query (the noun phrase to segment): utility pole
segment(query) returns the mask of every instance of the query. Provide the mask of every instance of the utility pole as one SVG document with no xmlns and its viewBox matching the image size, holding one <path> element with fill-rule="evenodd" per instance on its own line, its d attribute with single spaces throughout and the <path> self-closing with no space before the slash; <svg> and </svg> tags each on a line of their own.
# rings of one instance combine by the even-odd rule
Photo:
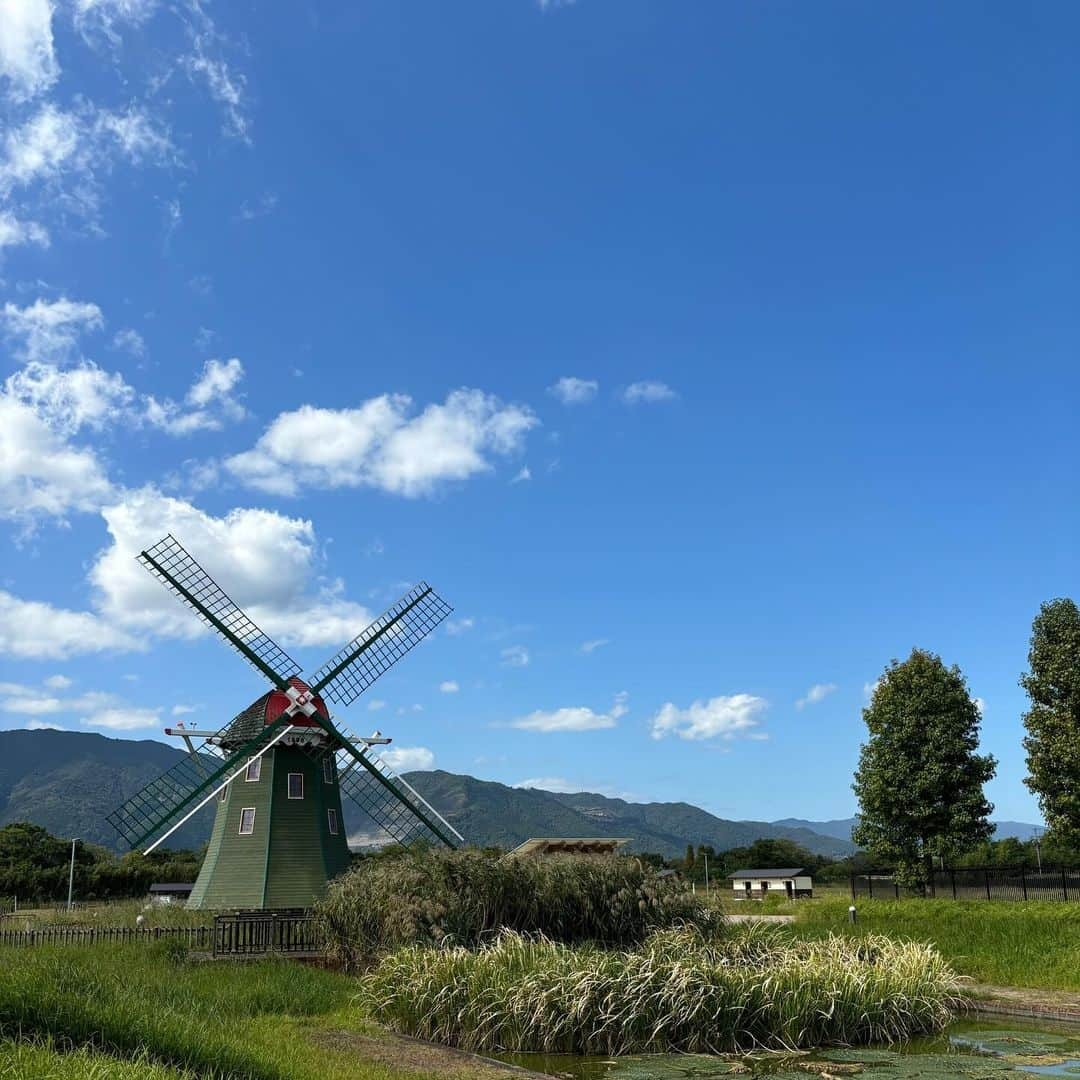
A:
<svg viewBox="0 0 1080 1080">
<path fill-rule="evenodd" d="M 67 906 L 69 913 L 73 908 L 73 885 L 76 844 L 80 838 L 73 838 L 72 843 L 69 876 L 69 884 Z"/>
<path fill-rule="evenodd" d="M 709 874 L 708 857 L 706 852 L 703 852 L 704 859 L 705 879 L 706 894 L 709 894 Z"/>
<path fill-rule="evenodd" d="M 1034 842 L 1037 856 L 1038 870 L 1040 874 L 1042 873 L 1041 856 L 1041 838 L 1037 831 L 1034 835 Z"/>
</svg>

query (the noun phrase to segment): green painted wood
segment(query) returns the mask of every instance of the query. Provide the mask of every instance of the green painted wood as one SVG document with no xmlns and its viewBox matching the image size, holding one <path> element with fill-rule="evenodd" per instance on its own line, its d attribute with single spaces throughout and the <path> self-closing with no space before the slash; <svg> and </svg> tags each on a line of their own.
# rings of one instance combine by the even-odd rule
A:
<svg viewBox="0 0 1080 1080">
<path fill-rule="evenodd" d="M 341 813 L 340 794 L 336 780 L 330 784 L 324 782 L 321 765 L 302 750 L 278 746 L 264 754 L 260 781 L 251 783 L 242 776 L 228 787 L 226 801 L 219 803 L 207 855 L 188 904 L 191 908 L 221 910 L 237 908 L 305 908 L 325 893 L 327 880 L 348 868 L 350 858 Z M 240 815 L 243 807 L 256 808 L 254 832 L 249 836 L 239 836 Z M 304 799 L 288 799 L 288 773 L 300 773 L 304 779 Z M 334 808 L 338 814 L 339 836 L 330 836 L 327 809 Z"/>
</svg>

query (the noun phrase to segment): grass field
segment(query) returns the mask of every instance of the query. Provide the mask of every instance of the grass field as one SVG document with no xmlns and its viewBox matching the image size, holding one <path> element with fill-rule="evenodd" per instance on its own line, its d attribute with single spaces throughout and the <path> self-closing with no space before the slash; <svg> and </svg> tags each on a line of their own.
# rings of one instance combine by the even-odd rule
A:
<svg viewBox="0 0 1080 1080">
<path fill-rule="evenodd" d="M 1045 989 L 1080 990 L 1080 903 L 1061 903 L 930 900 L 862 901 L 857 904 L 858 922 L 854 927 L 848 924 L 848 900 L 816 900 L 792 905 L 798 933 L 816 936 L 832 931 L 857 936 L 877 935 L 933 943 L 957 972 L 987 984 Z"/>
<path fill-rule="evenodd" d="M 110 927 L 135 927 L 138 916 L 143 918 L 142 926 L 181 927 L 212 926 L 214 913 L 207 911 L 188 911 L 180 904 L 168 905 L 148 904 L 144 898 L 93 903 L 78 907 L 71 912 L 55 908 L 25 908 L 0 919 L 0 929 L 19 930 L 49 926 Z"/>
<path fill-rule="evenodd" d="M 351 1000 L 357 986 L 348 977 L 285 961 L 240 964 L 180 962 L 178 954 L 163 946 L 130 946 L 114 948 L 44 948 L 5 953 L 0 964 L 0 1078 L 163 1080 L 187 1076 L 223 1080 L 414 1080 L 418 1076 L 439 1076 L 454 1080 L 485 1080 L 501 1075 L 485 1065 L 456 1058 L 452 1053 L 410 1045 L 383 1034 L 359 1016 Z"/>
</svg>

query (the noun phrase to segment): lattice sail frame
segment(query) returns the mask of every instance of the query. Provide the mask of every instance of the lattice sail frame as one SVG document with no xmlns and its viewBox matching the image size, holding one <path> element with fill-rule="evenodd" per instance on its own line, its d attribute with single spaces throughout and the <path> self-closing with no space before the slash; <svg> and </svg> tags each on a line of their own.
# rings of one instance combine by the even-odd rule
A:
<svg viewBox="0 0 1080 1080">
<path fill-rule="evenodd" d="M 132 848 L 140 846 L 152 836 L 176 825 L 185 813 L 199 797 L 203 796 L 267 745 L 288 722 L 285 718 L 266 726 L 259 736 L 230 753 L 215 752 L 206 741 L 106 816 L 106 820 Z"/>
<path fill-rule="evenodd" d="M 330 752 L 335 755 L 341 789 L 367 816 L 397 842 L 406 846 L 419 841 L 438 841 L 454 847 L 465 839 L 406 782 L 361 743 L 317 715 L 313 716 L 331 739 L 329 747 L 309 750 L 319 758 Z M 317 671 L 310 681 L 312 693 L 322 693 L 338 704 L 348 705 L 442 622 L 453 610 L 423 581 L 398 601 Z M 299 675 L 301 667 L 263 632 L 229 597 L 171 534 L 137 556 L 140 562 L 279 689 L 287 690 L 289 678 Z M 175 826 L 195 801 L 249 758 L 264 749 L 287 720 L 285 716 L 242 747 L 228 753 L 209 748 L 227 734 L 236 719 L 176 765 L 147 785 L 106 818 L 131 847 L 140 845 L 152 835 Z"/>
<path fill-rule="evenodd" d="M 313 748 L 310 752 L 319 761 L 332 754 L 340 792 L 345 795 L 377 826 L 396 842 L 406 847 L 418 842 L 445 844 L 451 848 L 465 842 L 464 837 L 406 781 L 395 773 L 379 756 L 362 743 L 357 745 L 350 742 L 319 750 Z"/>
<path fill-rule="evenodd" d="M 170 533 L 157 543 L 137 556 L 138 560 L 173 593 L 186 600 L 200 618 L 214 629 L 254 667 L 282 689 L 290 678 L 299 675 L 303 669 L 244 613 Z"/>
<path fill-rule="evenodd" d="M 440 598 L 426 582 L 420 582 L 312 675 L 312 692 L 319 693 L 342 706 L 347 706 L 443 621 L 454 610 Z"/>
</svg>

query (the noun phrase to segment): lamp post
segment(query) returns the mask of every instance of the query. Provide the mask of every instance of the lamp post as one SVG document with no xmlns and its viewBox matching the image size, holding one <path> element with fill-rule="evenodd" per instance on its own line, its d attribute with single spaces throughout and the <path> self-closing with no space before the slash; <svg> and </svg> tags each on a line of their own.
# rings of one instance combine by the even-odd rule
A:
<svg viewBox="0 0 1080 1080">
<path fill-rule="evenodd" d="M 72 838 L 72 843 L 69 874 L 69 881 L 67 909 L 70 913 L 73 907 L 73 885 L 76 844 L 80 838 Z"/>
</svg>

